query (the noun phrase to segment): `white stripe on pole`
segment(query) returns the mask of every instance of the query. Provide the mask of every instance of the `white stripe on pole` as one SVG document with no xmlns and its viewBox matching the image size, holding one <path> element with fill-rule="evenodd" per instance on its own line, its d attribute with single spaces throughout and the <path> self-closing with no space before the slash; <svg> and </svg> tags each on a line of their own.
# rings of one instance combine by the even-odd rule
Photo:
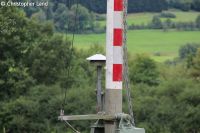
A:
<svg viewBox="0 0 200 133">
<path fill-rule="evenodd" d="M 121 46 L 114 46 L 113 49 L 113 63 L 116 64 L 123 64 L 123 59 L 121 55 L 123 54 L 123 51 Z"/>
<path fill-rule="evenodd" d="M 122 13 L 124 12 L 120 11 L 115 11 L 114 14 L 114 28 L 118 28 L 123 29 L 123 23 L 122 25 L 123 19 L 123 14 Z"/>
</svg>

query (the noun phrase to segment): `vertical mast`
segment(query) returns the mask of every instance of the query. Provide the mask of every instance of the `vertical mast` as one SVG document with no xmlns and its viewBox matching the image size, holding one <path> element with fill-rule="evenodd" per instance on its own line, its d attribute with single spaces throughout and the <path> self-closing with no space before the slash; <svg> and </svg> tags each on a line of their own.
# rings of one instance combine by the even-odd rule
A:
<svg viewBox="0 0 200 133">
<path fill-rule="evenodd" d="M 123 56 L 123 33 L 124 35 L 123 28 L 123 0 L 107 0 L 107 21 L 106 42 L 106 59 L 107 57 L 106 64 L 106 87 L 105 106 L 105 110 L 107 114 L 112 115 L 123 112 L 122 111 L 122 84 Z M 108 122 L 110 123 L 105 124 L 105 133 L 114 133 L 116 123 L 112 122 Z"/>
</svg>

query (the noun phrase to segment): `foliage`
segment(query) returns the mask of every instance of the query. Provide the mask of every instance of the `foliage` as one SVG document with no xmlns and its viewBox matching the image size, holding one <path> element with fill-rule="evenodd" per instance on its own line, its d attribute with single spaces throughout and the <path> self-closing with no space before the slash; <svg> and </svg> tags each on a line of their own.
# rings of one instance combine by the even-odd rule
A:
<svg viewBox="0 0 200 133">
<path fill-rule="evenodd" d="M 31 76 L 39 83 L 46 84 L 54 84 L 60 77 L 63 73 L 63 70 L 68 66 L 70 62 L 69 61 L 71 57 L 70 44 L 71 43 L 67 41 L 67 39 L 60 35 L 55 35 L 49 38 L 45 38 L 38 43 L 31 51 L 29 54 L 27 62 Z"/>
<path fill-rule="evenodd" d="M 129 1 L 129 6 L 128 11 L 131 12 L 142 12 L 146 11 L 155 12 L 159 12 L 165 9 L 167 9 L 167 2 L 164 0 L 138 0 L 140 1 L 136 0 L 131 0 L 133 1 Z"/>
<path fill-rule="evenodd" d="M 158 82 L 158 78 L 159 74 L 155 63 L 153 60 L 148 57 L 144 55 L 137 55 L 135 59 L 131 61 L 132 63 L 131 62 L 130 73 L 130 78 L 133 83 L 142 83 L 147 84 L 151 86 L 152 85 L 156 85 L 160 82 Z"/>
<path fill-rule="evenodd" d="M 31 77 L 30 77 L 28 72 L 28 68 L 25 67 L 24 61 L 30 47 L 39 37 L 39 33 L 42 32 L 46 32 L 44 31 L 43 31 L 36 30 L 39 26 L 33 22 L 27 19 L 22 11 L 18 9 L 10 7 L 9 8 L 5 7 L 1 7 L 0 10 L 0 34 L 1 38 L 0 43 L 0 100 L 4 100 L 10 97 L 15 98 L 19 96 L 20 95 L 25 95 L 29 88 L 34 82 Z"/>
<path fill-rule="evenodd" d="M 81 5 L 73 5 L 69 8 L 67 7 L 63 4 L 58 4 L 58 7 L 56 11 L 55 10 L 54 21 L 56 30 L 58 31 L 67 33 L 68 32 L 76 32 L 77 34 L 77 29 L 80 32 L 82 32 L 93 29 L 94 23 L 94 15 L 88 11 L 88 9 Z"/>
<path fill-rule="evenodd" d="M 193 77 L 197 80 L 200 80 L 200 49 L 199 47 L 195 55 L 191 60 L 191 64 L 190 67 L 191 65 L 190 73 L 192 76 Z"/>
<path fill-rule="evenodd" d="M 185 0 L 167 0 L 170 2 L 168 2 L 170 7 L 180 9 L 183 11 L 189 11 L 191 8 L 191 4 L 192 6 L 193 2 Z"/>
<path fill-rule="evenodd" d="M 186 132 L 184 133 L 191 132 L 198 132 L 199 130 L 198 124 L 200 123 L 199 118 L 199 111 L 197 111 L 200 107 L 198 103 L 200 99 L 199 94 L 200 93 L 199 89 L 200 85 L 194 81 L 182 78 L 166 80 L 156 87 L 150 87 L 144 84 L 140 85 L 135 85 L 133 93 L 134 97 L 134 108 L 136 115 L 136 122 L 139 127 L 144 127 L 149 133 L 162 132 Z M 173 81 L 176 80 L 176 82 Z"/>
<path fill-rule="evenodd" d="M 70 18 L 69 20 L 69 13 L 70 15 L 69 10 L 64 4 L 58 4 L 57 7 L 58 7 L 56 11 L 55 9 L 54 17 L 53 19 L 55 26 L 56 30 L 60 32 L 64 32 L 67 33 L 69 25 L 71 24 L 70 22 L 71 20 L 73 24 L 74 22 L 74 18 Z"/>
<path fill-rule="evenodd" d="M 200 14 L 196 19 L 196 27 L 200 29 Z"/>
<path fill-rule="evenodd" d="M 50 132 L 54 130 L 58 130 L 58 127 L 62 128 L 64 126 L 55 126 L 55 122 L 57 122 L 57 118 L 54 116 L 59 114 L 58 112 L 60 108 L 61 98 L 60 100 L 59 94 L 61 93 L 61 89 L 57 86 L 48 87 L 44 86 L 40 86 L 32 87 L 27 95 L 23 97 L 20 97 L 14 101 L 9 101 L 4 103 L 2 108 L 0 120 L 3 121 L 4 124 L 0 126 L 0 127 L 4 126 L 6 128 L 6 132 L 11 133 L 11 132 L 22 133 L 28 132 L 32 133 L 45 132 Z"/>
<path fill-rule="evenodd" d="M 167 19 L 162 23 L 164 31 L 165 30 L 172 28 L 174 23 L 170 20 L 172 19 L 167 18 L 169 19 Z"/>
<path fill-rule="evenodd" d="M 79 5 L 73 5 L 71 8 L 71 9 L 74 13 L 74 15 L 75 15 L 77 11 L 77 21 L 76 25 L 72 25 L 76 27 L 77 27 L 78 31 L 81 32 L 82 32 L 89 29 L 93 29 L 94 18 L 94 14 L 90 13 L 89 13 L 88 9 L 83 6 Z M 69 15 L 69 19 L 75 18 L 75 16 L 70 18 L 70 17 Z"/>
<path fill-rule="evenodd" d="M 54 23 L 56 31 L 65 33 L 74 31 L 75 19 L 75 14 L 76 14 L 73 7 L 75 6 L 76 2 L 76 1 L 71 0 L 65 1 L 61 0 L 55 1 L 57 0 L 48 0 L 48 7 L 43 8 L 43 7 L 30 7 L 23 8 L 26 13 L 28 17 L 35 19 L 39 21 L 49 21 L 53 23 Z M 98 23 L 96 25 L 95 20 L 99 20 L 99 19 L 95 17 L 94 13 L 106 13 L 106 0 L 100 0 L 102 1 L 94 0 L 85 0 L 83 1 L 79 1 L 79 5 L 77 23 L 77 29 L 79 29 L 79 33 L 87 32 L 88 33 L 101 33 L 105 31 L 104 27 L 100 27 Z M 187 2 L 180 0 L 177 1 L 175 0 L 132 0 L 130 1 L 129 2 L 128 10 L 130 13 L 141 12 L 160 12 L 169 8 L 179 8 L 183 10 L 187 10 L 193 9 L 198 11 L 198 8 L 199 0 L 196 0 Z M 162 17 L 173 18 L 177 17 L 175 15 L 167 12 L 164 12 L 159 15 Z M 195 30 L 195 25 L 193 29 L 191 26 L 188 26 L 190 24 L 179 24 L 185 26 L 186 25 L 189 27 L 187 30 Z M 140 29 L 149 28 L 149 26 L 137 27 L 138 25 L 137 23 L 136 29 Z M 188 23 L 188 16 L 184 17 L 187 21 Z M 38 0 L 33 0 L 31 1 L 35 2 Z M 166 25 L 164 28 L 167 29 Z M 185 28 L 180 28 L 183 29 Z"/>
<path fill-rule="evenodd" d="M 193 0 L 192 6 L 191 6 L 193 10 L 200 11 L 200 0 Z"/>
<path fill-rule="evenodd" d="M 162 23 L 159 17 L 155 16 L 154 16 L 151 23 L 151 28 L 156 29 L 161 29 L 162 27 Z"/>
<path fill-rule="evenodd" d="M 59 34 L 55 34 L 51 23 L 41 23 L 43 19 L 53 19 L 50 12 L 49 15 L 43 13 L 47 10 L 56 11 L 58 15 L 62 14 L 63 10 L 76 8 L 67 4 L 63 5 L 56 4 L 52 9 L 45 9 L 40 12 L 30 10 L 30 15 L 33 19 L 28 19 L 22 10 L 14 7 L 0 7 L 0 34 L 1 38 L 0 43 L 0 130 L 4 129 L 9 133 L 46 133 L 44 132 L 61 133 L 70 132 L 63 123 L 57 120 L 61 107 L 65 110 L 65 114 L 87 114 L 96 112 L 96 97 L 95 91 L 96 67 L 89 63 L 86 58 L 94 54 L 99 53 L 105 54 L 103 46 L 105 35 L 101 33 L 100 37 L 96 35 L 76 35 L 75 44 L 87 44 L 87 41 L 91 39 L 97 45 L 93 45 L 88 49 L 79 49 L 71 47 L 71 38 Z M 161 132 L 165 133 L 174 132 L 186 133 L 190 132 L 199 133 L 200 113 L 199 114 L 200 105 L 199 107 L 200 99 L 199 68 L 200 50 L 192 57 L 192 65 L 190 69 L 186 69 L 183 64 L 178 63 L 171 65 L 162 64 L 157 64 L 151 59 L 144 55 L 139 55 L 134 58 L 130 55 L 130 76 L 133 86 L 132 93 L 134 96 L 134 111 L 136 115 L 136 122 L 138 127 L 145 127 L 146 131 L 150 133 Z M 192 41 L 199 41 L 198 32 L 180 32 L 174 31 L 165 33 L 157 30 L 151 30 L 147 31 L 132 31 L 128 34 L 129 38 L 129 51 L 133 49 L 140 52 L 148 51 L 149 52 L 155 52 L 155 47 L 157 52 L 161 53 L 166 50 L 176 52 L 178 46 L 184 44 L 182 41 L 189 41 L 188 37 L 193 36 Z M 89 130 L 90 122 L 73 122 L 73 126 L 79 130 L 85 132 Z M 159 42 L 151 41 L 154 37 L 159 38 Z M 52 1 L 50 2 L 66 2 L 63 0 Z M 138 44 L 145 49 L 138 49 Z M 137 44 L 130 45 L 130 42 L 136 42 Z M 88 11 L 81 7 L 84 11 L 86 15 Z M 173 42 L 163 40 L 163 39 L 169 39 Z M 162 44 L 160 47 L 156 44 Z M 40 21 L 34 21 L 39 19 Z"/>
<path fill-rule="evenodd" d="M 181 59 L 185 59 L 190 57 L 190 56 L 194 57 L 196 54 L 197 50 L 200 46 L 200 45 L 196 44 L 188 44 L 181 46 L 179 50 L 179 56 Z"/>
<path fill-rule="evenodd" d="M 168 12 L 164 12 L 160 13 L 159 17 L 166 18 L 176 18 L 176 15 L 172 13 Z"/>
<path fill-rule="evenodd" d="M 178 22 L 176 23 L 175 24 L 175 28 L 178 30 L 182 30 L 191 31 L 196 30 L 196 26 L 194 22 Z"/>
<path fill-rule="evenodd" d="M 40 12 L 34 13 L 31 17 L 32 19 L 36 21 L 43 22 L 47 20 L 47 18 L 45 12 L 42 10 L 38 11 Z"/>
<path fill-rule="evenodd" d="M 135 0 L 131 0 L 130 2 L 129 0 L 129 5 L 128 9 L 130 13 L 135 12 L 159 12 L 165 10 L 169 8 L 173 8 L 180 9 L 184 11 L 193 10 L 199 11 L 199 0 L 139 0 L 141 1 Z M 98 13 L 105 13 L 106 11 L 106 0 L 100 0 L 102 1 L 96 0 L 85 0 L 83 1 L 79 1 L 79 3 L 91 11 Z M 76 4 L 76 1 L 70 0 L 67 2 L 63 0 L 48 0 L 50 5 L 47 9 L 43 9 L 47 14 L 51 14 L 56 10 L 57 10 L 59 4 L 63 4 L 67 7 L 69 8 L 74 4 Z M 30 16 L 34 13 L 38 12 L 41 9 L 39 8 L 31 7 L 29 8 L 24 8 L 24 9 L 29 17 Z M 34 1 L 38 1 L 36 0 L 31 0 Z M 100 5 L 102 6 L 99 6 Z"/>
</svg>

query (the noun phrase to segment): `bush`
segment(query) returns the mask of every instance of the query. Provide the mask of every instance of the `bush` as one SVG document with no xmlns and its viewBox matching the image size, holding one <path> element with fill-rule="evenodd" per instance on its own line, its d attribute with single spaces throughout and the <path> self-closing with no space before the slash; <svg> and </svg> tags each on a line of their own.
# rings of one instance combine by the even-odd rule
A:
<svg viewBox="0 0 200 133">
<path fill-rule="evenodd" d="M 192 43 L 188 43 L 188 44 L 181 46 L 179 50 L 179 56 L 181 59 L 185 59 L 189 57 L 190 56 L 195 56 L 198 48 L 200 47 L 200 45 Z"/>
<path fill-rule="evenodd" d="M 200 28 L 200 15 L 198 15 L 198 17 L 196 19 L 196 26 L 199 30 Z"/>
<path fill-rule="evenodd" d="M 156 29 L 162 29 L 163 25 L 162 27 L 162 22 L 158 16 L 154 16 L 151 23 L 151 28 Z"/>
<path fill-rule="evenodd" d="M 96 23 L 93 28 L 92 31 L 92 32 L 97 34 L 101 33 L 105 33 L 106 29 L 106 28 L 101 26 L 99 22 L 96 22 Z M 84 32 L 84 34 L 85 34 L 85 33 Z"/>
<path fill-rule="evenodd" d="M 158 80 L 159 74 L 159 73 L 157 69 L 156 63 L 151 59 L 147 56 L 143 55 L 137 55 L 135 59 L 132 61 L 130 68 L 130 78 L 133 83 L 142 83 L 150 85 L 156 85 L 160 82 Z"/>
<path fill-rule="evenodd" d="M 196 29 L 196 26 L 194 22 L 177 22 L 175 25 L 176 29 L 179 30 L 184 30 L 191 31 Z"/>
<path fill-rule="evenodd" d="M 190 72 L 191 76 L 195 78 L 196 80 L 200 81 L 200 48 L 199 48 L 196 53 L 195 57 L 192 58 L 192 60 Z"/>
<path fill-rule="evenodd" d="M 161 56 L 161 53 L 160 52 L 156 52 L 152 55 L 157 56 Z"/>
<path fill-rule="evenodd" d="M 154 133 L 158 132 L 163 133 L 188 133 L 192 131 L 198 133 L 199 129 L 200 118 L 200 114 L 198 110 L 200 106 L 199 107 L 200 97 L 199 99 L 200 91 L 200 84 L 188 79 L 181 78 L 183 79 L 176 79 L 176 81 L 173 79 L 166 80 L 162 82 L 159 86 L 154 87 L 150 87 L 143 84 L 138 85 L 134 85 L 134 88 L 132 92 L 134 97 L 134 109 L 136 116 L 137 125 L 145 128 L 148 133 Z"/>
<path fill-rule="evenodd" d="M 106 16 L 101 14 L 95 14 L 97 22 L 98 21 L 102 21 L 106 20 Z"/>
<path fill-rule="evenodd" d="M 161 13 L 160 13 L 159 17 L 166 18 L 176 18 L 176 15 L 172 14 L 174 13 L 167 12 L 163 12 Z"/>
<path fill-rule="evenodd" d="M 147 25 L 143 24 L 138 25 L 134 24 L 130 24 L 132 25 L 128 26 L 128 29 L 133 30 L 134 30 L 137 29 L 135 30 L 140 29 L 150 29 L 151 27 Z"/>
</svg>

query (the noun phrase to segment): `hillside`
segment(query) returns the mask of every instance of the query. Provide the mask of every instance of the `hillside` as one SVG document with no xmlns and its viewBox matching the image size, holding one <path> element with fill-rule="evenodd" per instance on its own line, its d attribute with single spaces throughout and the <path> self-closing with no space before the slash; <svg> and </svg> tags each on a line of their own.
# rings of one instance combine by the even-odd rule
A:
<svg viewBox="0 0 200 133">
<path fill-rule="evenodd" d="M 184 11 L 174 9 L 170 9 L 162 12 L 174 14 L 177 17 L 173 18 L 171 18 L 169 19 L 173 21 L 171 22 L 194 22 L 196 19 L 199 14 L 200 16 L 200 12 L 194 11 L 182 12 Z M 128 25 L 134 24 L 139 25 L 152 23 L 151 22 L 154 16 L 156 16 L 160 14 L 161 13 L 142 12 L 144 13 L 129 13 L 128 15 L 127 22 L 128 20 Z M 100 26 L 105 26 L 105 20 L 100 20 L 102 21 L 96 21 L 98 22 L 102 25 Z M 168 18 L 162 18 L 162 21 L 164 21 Z M 104 17 L 106 16 L 104 15 L 103 15 Z"/>
<path fill-rule="evenodd" d="M 72 27 L 74 23 L 70 21 L 73 20 L 75 16 L 76 12 L 75 10 L 77 5 L 77 1 L 73 0 L 68 0 L 67 2 L 64 0 L 48 0 L 49 2 L 49 6 L 45 8 L 43 7 L 35 7 L 23 8 L 26 13 L 26 15 L 30 18 L 37 20 L 40 22 L 49 21 L 47 22 L 52 22 L 55 27 L 56 31 L 64 33 L 71 32 L 74 30 L 70 28 Z M 148 19 L 148 13 L 145 12 L 150 12 L 155 14 L 173 8 L 178 9 L 182 11 L 199 11 L 200 3 L 198 0 L 189 1 L 191 2 L 186 1 L 162 0 L 130 0 L 128 6 L 128 12 L 131 13 L 136 13 L 140 16 L 140 13 L 143 13 L 142 17 L 137 18 L 140 19 L 139 21 L 143 22 L 143 19 Z M 79 23 L 77 25 L 81 32 L 91 32 L 102 31 L 102 29 L 98 29 L 98 26 L 94 24 L 94 21 L 97 20 L 102 19 L 97 16 L 100 14 L 105 14 L 106 12 L 106 0 L 88 0 L 80 1 L 82 0 L 79 1 L 78 10 L 78 14 L 77 18 Z M 177 12 L 177 16 L 180 16 L 180 19 L 183 19 L 182 15 Z M 34 0 L 32 1 L 36 1 L 38 0 Z"/>
</svg>

